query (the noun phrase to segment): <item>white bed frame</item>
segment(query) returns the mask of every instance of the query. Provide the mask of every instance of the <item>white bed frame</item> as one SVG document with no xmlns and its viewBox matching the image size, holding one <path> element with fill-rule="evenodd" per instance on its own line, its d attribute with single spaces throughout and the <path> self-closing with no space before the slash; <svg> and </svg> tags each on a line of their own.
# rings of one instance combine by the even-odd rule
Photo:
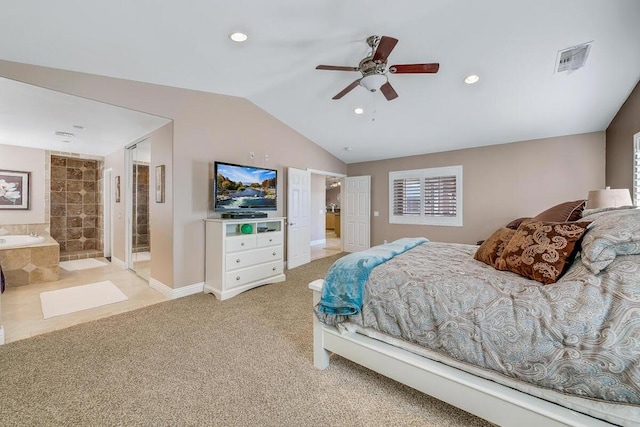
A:
<svg viewBox="0 0 640 427">
<path fill-rule="evenodd" d="M 357 333 L 339 333 L 336 328 L 324 325 L 313 315 L 314 352 L 314 366 L 321 370 L 328 367 L 330 353 L 334 353 L 365 367 L 500 426 L 532 427 L 567 426 L 611 427 L 613 424 L 582 414 L 561 406 L 468 373 Z M 322 291 L 323 280 L 317 280 L 309 284 L 309 288 L 313 290 L 313 306 L 319 303 Z"/>
</svg>

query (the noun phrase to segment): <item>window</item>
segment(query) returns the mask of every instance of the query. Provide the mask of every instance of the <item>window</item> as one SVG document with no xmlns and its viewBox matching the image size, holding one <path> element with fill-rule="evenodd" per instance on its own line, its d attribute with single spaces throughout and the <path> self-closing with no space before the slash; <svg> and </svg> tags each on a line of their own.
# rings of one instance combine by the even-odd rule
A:
<svg viewBox="0 0 640 427">
<path fill-rule="evenodd" d="M 402 171 L 393 171 L 389 173 L 390 223 L 403 224 L 414 224 L 448 226 L 462 226 L 462 166 L 444 167 Z"/>
<path fill-rule="evenodd" d="M 633 201 L 634 205 L 638 205 L 640 201 L 640 133 L 636 134 L 634 139 L 633 174 Z"/>
</svg>

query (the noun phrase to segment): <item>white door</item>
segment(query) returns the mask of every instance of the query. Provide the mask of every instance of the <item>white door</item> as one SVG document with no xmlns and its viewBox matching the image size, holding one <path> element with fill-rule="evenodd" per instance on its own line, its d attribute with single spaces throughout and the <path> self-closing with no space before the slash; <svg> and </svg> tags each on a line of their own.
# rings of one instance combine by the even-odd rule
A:
<svg viewBox="0 0 640 427">
<path fill-rule="evenodd" d="M 355 252 L 364 250 L 370 248 L 370 176 L 359 176 L 357 177 L 346 177 L 343 187 L 341 216 L 343 217 L 342 229 L 343 241 L 343 250 L 346 252 Z"/>
<path fill-rule="evenodd" d="M 287 215 L 287 268 L 291 269 L 310 262 L 311 224 L 311 204 L 310 195 L 311 189 L 310 180 L 311 174 L 309 171 L 292 168 L 288 168 Z"/>
</svg>

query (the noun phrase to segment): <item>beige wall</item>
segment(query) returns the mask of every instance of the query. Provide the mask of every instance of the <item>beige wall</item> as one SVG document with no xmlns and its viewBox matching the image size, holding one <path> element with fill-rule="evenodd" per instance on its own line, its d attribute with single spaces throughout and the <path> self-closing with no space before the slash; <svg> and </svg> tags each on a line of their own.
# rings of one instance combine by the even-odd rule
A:
<svg viewBox="0 0 640 427">
<path fill-rule="evenodd" d="M 209 170 L 212 161 L 221 160 L 239 163 L 250 163 L 249 152 L 256 153 L 255 164 L 277 169 L 279 194 L 277 215 L 284 216 L 286 203 L 286 167 L 308 168 L 346 173 L 346 165 L 326 151 L 245 99 L 163 86 L 8 62 L 0 60 L 0 76 L 87 98 L 173 119 L 172 179 L 173 195 L 173 259 L 158 259 L 159 262 L 173 263 L 173 283 L 163 283 L 174 288 L 204 282 L 204 220 L 207 216 L 210 193 Z"/>
<path fill-rule="evenodd" d="M 30 172 L 30 208 L 27 210 L 4 210 L 0 209 L 0 226 L 4 224 L 32 224 L 49 222 L 45 214 L 45 164 L 46 154 L 45 150 L 7 145 L 0 144 L 0 170 L 10 170 L 15 171 Z"/>
<path fill-rule="evenodd" d="M 606 131 L 606 185 L 615 188 L 627 188 L 632 190 L 633 186 L 633 136 L 640 131 L 640 81 L 622 106 L 610 124 Z"/>
<path fill-rule="evenodd" d="M 372 183 L 371 211 L 379 211 L 379 217 L 372 216 L 371 244 L 374 245 L 408 236 L 423 236 L 435 241 L 473 243 L 490 235 L 494 230 L 518 217 L 534 215 L 553 205 L 566 201 L 586 198 L 589 190 L 603 188 L 605 173 L 605 138 L 604 131 L 586 134 L 575 135 L 417 156 L 353 164 L 348 165 L 348 176 L 371 175 Z M 389 224 L 388 187 L 388 171 L 405 170 L 455 165 L 463 165 L 463 227 L 444 227 Z"/>
<path fill-rule="evenodd" d="M 173 123 L 169 123 L 151 134 L 148 140 L 151 144 L 151 157 L 150 180 L 151 194 L 150 198 L 151 244 L 151 277 L 168 286 L 172 283 L 174 270 L 173 265 L 174 256 L 173 249 L 173 185 Z M 165 203 L 155 203 L 155 197 L 156 179 L 155 168 L 160 165 L 165 165 Z"/>
<path fill-rule="evenodd" d="M 311 174 L 311 205 L 310 209 L 311 215 L 311 242 L 323 240 L 325 239 L 325 199 L 326 177 L 325 175 Z"/>
</svg>

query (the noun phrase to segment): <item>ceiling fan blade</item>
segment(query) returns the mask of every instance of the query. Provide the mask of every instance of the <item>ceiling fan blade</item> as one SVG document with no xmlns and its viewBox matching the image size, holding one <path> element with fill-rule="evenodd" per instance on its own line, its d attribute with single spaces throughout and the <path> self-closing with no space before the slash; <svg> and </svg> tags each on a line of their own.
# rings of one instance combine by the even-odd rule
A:
<svg viewBox="0 0 640 427">
<path fill-rule="evenodd" d="M 325 70 L 346 71 L 356 71 L 360 70 L 356 67 L 342 66 L 320 65 L 319 65 L 315 68 L 318 70 Z"/>
<path fill-rule="evenodd" d="M 337 100 L 341 98 L 356 87 L 359 83 L 361 79 L 357 79 L 340 92 L 333 97 L 332 99 Z"/>
<path fill-rule="evenodd" d="M 389 82 L 387 82 L 381 86 L 380 90 L 388 101 L 390 101 L 398 97 L 398 95 Z"/>
<path fill-rule="evenodd" d="M 394 38 L 386 36 L 382 36 L 379 42 L 373 57 L 373 61 L 386 62 L 387 58 L 398 42 L 398 40 Z"/>
<path fill-rule="evenodd" d="M 394 74 L 409 73 L 437 73 L 439 69 L 439 63 L 428 63 L 424 64 L 409 64 L 393 65 L 388 68 L 389 72 Z"/>
</svg>

